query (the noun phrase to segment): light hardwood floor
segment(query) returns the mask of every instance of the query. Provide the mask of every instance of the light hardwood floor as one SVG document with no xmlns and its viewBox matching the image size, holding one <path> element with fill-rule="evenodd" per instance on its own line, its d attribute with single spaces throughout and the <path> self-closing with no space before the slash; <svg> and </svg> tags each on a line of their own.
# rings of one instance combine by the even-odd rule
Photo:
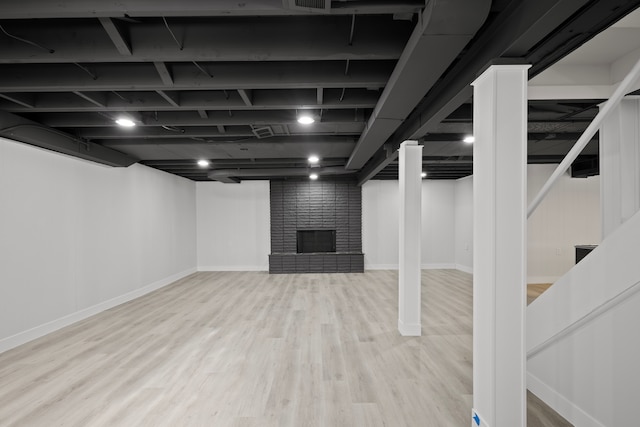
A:
<svg viewBox="0 0 640 427">
<path fill-rule="evenodd" d="M 541 283 L 537 284 L 527 284 L 527 304 L 530 304 L 543 293 L 553 284 L 550 283 Z"/>
<path fill-rule="evenodd" d="M 347 274 L 271 275 L 253 272 L 232 272 L 196 273 L 165 288 L 0 355 L 0 426 L 233 426 L 237 427 L 270 426 L 469 426 L 472 397 L 472 276 L 452 270 L 432 270 L 423 272 L 423 337 L 403 338 L 397 332 L 397 272 L 387 271 Z M 529 426 L 561 426 L 536 406 L 536 417 Z"/>
</svg>

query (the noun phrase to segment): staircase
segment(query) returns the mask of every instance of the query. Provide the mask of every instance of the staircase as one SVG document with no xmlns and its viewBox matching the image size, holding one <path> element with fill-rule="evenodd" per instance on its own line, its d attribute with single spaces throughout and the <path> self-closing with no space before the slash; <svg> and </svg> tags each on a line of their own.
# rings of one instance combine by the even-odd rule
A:
<svg viewBox="0 0 640 427">
<path fill-rule="evenodd" d="M 640 211 L 611 234 L 592 252 L 530 305 L 527 310 L 527 388 L 576 426 L 636 426 L 640 424 Z"/>
</svg>

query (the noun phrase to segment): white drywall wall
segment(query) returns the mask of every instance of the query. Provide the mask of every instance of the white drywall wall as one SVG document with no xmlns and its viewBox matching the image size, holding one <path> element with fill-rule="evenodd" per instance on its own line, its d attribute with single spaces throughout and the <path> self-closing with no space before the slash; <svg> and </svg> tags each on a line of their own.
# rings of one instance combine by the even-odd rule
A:
<svg viewBox="0 0 640 427">
<path fill-rule="evenodd" d="M 162 286 L 195 271 L 196 264 L 195 213 L 195 184 L 191 181 L 139 165 L 123 168 L 111 168 L 0 138 L 0 351 L 10 348 Z"/>
<path fill-rule="evenodd" d="M 268 271 L 268 255 L 270 251 L 270 218 L 269 181 L 245 181 L 240 184 L 227 184 L 216 182 L 200 182 L 196 184 L 198 245 L 198 269 L 202 271 Z"/>
<path fill-rule="evenodd" d="M 397 180 L 370 180 L 362 186 L 363 251 L 365 255 L 365 269 L 398 269 L 398 241 L 399 189 Z M 424 180 L 422 190 L 422 268 L 454 268 L 454 263 L 455 183 L 451 181 Z"/>
</svg>

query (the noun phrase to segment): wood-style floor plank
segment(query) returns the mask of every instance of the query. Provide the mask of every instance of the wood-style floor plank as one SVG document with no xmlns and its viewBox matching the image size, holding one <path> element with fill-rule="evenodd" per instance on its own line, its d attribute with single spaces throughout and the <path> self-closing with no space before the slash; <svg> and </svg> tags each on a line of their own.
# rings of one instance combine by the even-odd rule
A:
<svg viewBox="0 0 640 427">
<path fill-rule="evenodd" d="M 378 271 L 355 274 L 270 275 L 259 272 L 199 272 L 158 291 L 112 309 L 0 355 L 0 426 L 232 426 L 237 427 L 292 426 L 468 426 L 472 401 L 472 276 L 452 270 L 423 271 L 423 337 L 400 337 L 397 331 L 397 271 Z M 530 427 L 550 425 L 543 402 L 535 401 Z"/>
</svg>

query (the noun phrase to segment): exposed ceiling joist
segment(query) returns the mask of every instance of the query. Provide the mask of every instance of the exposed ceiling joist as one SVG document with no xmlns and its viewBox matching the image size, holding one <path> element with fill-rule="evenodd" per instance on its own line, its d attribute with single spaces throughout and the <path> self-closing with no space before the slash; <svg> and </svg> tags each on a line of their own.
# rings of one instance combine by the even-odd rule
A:
<svg viewBox="0 0 640 427">
<path fill-rule="evenodd" d="M 236 124 L 218 124 L 209 122 L 208 125 L 192 126 L 188 127 L 184 126 L 167 124 L 155 124 L 147 126 L 137 126 L 133 130 L 117 128 L 113 126 L 106 125 L 102 127 L 89 127 L 77 128 L 73 131 L 78 136 L 92 140 L 113 139 L 156 138 L 155 139 L 182 137 L 187 138 L 215 138 L 221 134 L 225 137 L 254 137 L 249 124 L 240 127 Z M 365 122 L 347 123 L 341 123 L 335 122 L 318 125 L 312 134 L 299 128 L 291 130 L 289 134 L 285 132 L 278 132 L 277 135 L 290 135 L 294 136 L 309 135 L 347 135 L 351 136 L 360 134 L 365 126 Z M 270 144 L 275 143 L 272 137 L 267 140 Z M 220 132 L 220 126 L 224 127 L 224 132 Z M 70 127 L 60 127 L 65 130 Z"/>
<path fill-rule="evenodd" d="M 140 115 L 142 122 L 139 127 L 152 126 L 206 126 L 219 124 L 228 125 L 241 125 L 262 124 L 266 125 L 279 124 L 285 124 L 298 125 L 295 111 L 287 110 L 270 110 L 257 112 L 253 111 L 236 111 L 231 115 L 222 111 L 208 111 L 208 119 L 202 119 L 187 111 L 160 112 L 156 114 L 144 113 Z M 113 126 L 113 122 L 108 118 L 102 115 L 93 113 L 50 113 L 40 118 L 41 122 L 53 127 L 68 128 L 99 127 Z M 338 123 L 361 123 L 366 120 L 361 113 L 356 120 L 352 111 L 348 110 L 328 110 L 323 113 L 322 121 L 316 125 Z M 167 98 L 173 100 L 170 102 L 176 102 L 171 95 L 167 93 Z"/>
<path fill-rule="evenodd" d="M 270 178 L 284 176 L 308 176 L 311 171 L 324 175 L 346 175 L 354 173 L 345 169 L 344 166 L 334 166 L 332 167 L 322 167 L 314 168 L 304 167 L 294 168 L 290 167 L 286 168 L 249 168 L 223 169 L 213 170 L 208 174 L 208 178 L 222 182 L 231 183 L 240 182 L 241 178 L 251 177 Z"/>
<path fill-rule="evenodd" d="M 124 137 L 103 142 L 104 144 L 114 147 L 128 145 L 151 145 L 162 144 L 173 145 L 188 144 L 212 146 L 217 145 L 223 146 L 228 145 L 233 141 L 240 142 L 244 144 L 253 143 L 265 145 L 263 140 L 259 140 L 252 135 L 247 139 L 248 135 L 244 135 L 241 139 L 231 135 L 218 135 L 223 138 L 202 138 L 187 141 L 174 135 L 174 137 L 160 140 L 153 138 L 130 138 Z M 329 135 L 298 135 L 296 136 L 275 136 L 269 139 L 270 143 L 281 145 L 292 144 L 323 144 L 338 145 L 343 144 L 352 145 L 356 142 L 356 137 Z M 281 156 L 274 151 L 274 155 L 265 157 L 279 158 L 288 156 Z"/>
<path fill-rule="evenodd" d="M 236 110 L 279 110 L 320 107 L 324 109 L 372 109 L 376 104 L 378 96 L 377 92 L 363 89 L 350 89 L 340 102 L 341 89 L 330 89 L 325 91 L 324 104 L 317 104 L 314 89 L 276 90 L 251 90 L 251 105 L 247 105 L 238 94 L 228 90 L 230 97 L 226 98 L 221 91 L 175 91 L 165 90 L 179 95 L 179 105 L 170 105 L 155 91 L 134 92 L 132 98 L 125 100 L 110 92 L 89 92 L 73 91 L 74 96 L 69 93 L 51 93 L 43 92 L 37 94 L 37 102 L 32 105 L 17 104 L 12 102 L 0 102 L 0 109 L 11 112 L 41 112 L 46 113 L 65 112 L 152 111 L 180 111 L 217 110 L 221 111 Z M 24 95 L 25 99 L 34 99 L 34 93 L 7 93 L 7 98 L 19 98 Z"/>
<path fill-rule="evenodd" d="M 488 19 L 474 35 L 488 2 L 472 0 L 323 0 L 304 4 L 297 0 L 222 0 L 217 2 L 161 0 L 59 0 L 5 0 L 0 3 L 0 109 L 39 123 L 37 131 L 63 144 L 111 149 L 156 168 L 195 180 L 207 180 L 207 170 L 196 166 L 195 159 L 208 158 L 217 169 L 281 169 L 264 178 L 283 178 L 290 167 L 306 169 L 310 153 L 325 159 L 321 166 L 342 166 L 348 158 L 356 167 L 348 177 L 387 179 L 397 178 L 396 148 L 403 139 L 420 139 L 429 179 L 454 179 L 471 173 L 472 147 L 460 140 L 473 129 L 468 84 L 489 60 L 481 61 L 482 55 L 504 57 L 518 56 L 532 61 L 534 74 L 639 4 L 640 0 L 587 0 L 491 1 Z M 529 160 L 551 159 L 565 152 L 597 111 L 598 99 L 566 103 L 554 100 L 529 103 Z M 135 117 L 138 127 L 119 128 L 112 119 L 127 114 Z M 298 124 L 295 113 L 304 110 L 317 116 L 313 125 Z M 612 51 L 629 53 L 640 48 L 629 37 Z M 625 32 L 640 30 L 637 16 L 623 22 Z M 585 155 L 598 155 L 596 138 L 586 146 Z M 152 163 L 190 158 L 189 164 Z M 262 179 L 250 173 L 241 179 Z"/>
<path fill-rule="evenodd" d="M 52 64 L 47 67 L 47 73 L 43 73 L 36 67 L 25 65 L 5 65 L 0 80 L 0 93 L 25 92 L 96 91 L 194 90 L 280 89 L 314 89 L 320 86 L 326 88 L 362 88 L 367 89 L 384 87 L 393 68 L 393 62 L 379 61 L 352 64 L 349 77 L 344 75 L 343 65 L 339 61 L 290 63 L 272 62 L 254 63 L 228 63 L 224 62 L 215 64 L 215 78 L 210 78 L 197 71 L 192 64 L 178 63 L 172 66 L 174 84 L 169 87 L 160 79 L 153 65 L 149 64 L 97 64 L 93 66 L 98 79 L 93 79 L 73 64 Z"/>
<path fill-rule="evenodd" d="M 190 20 L 172 22 L 171 31 L 183 38 L 181 50 L 172 41 L 171 35 L 161 20 L 146 20 L 142 23 L 127 25 L 128 36 L 109 18 L 100 18 L 101 25 L 96 21 L 84 21 L 77 23 L 73 34 L 65 31 L 66 22 L 46 21 L 42 23 L 32 22 L 26 27 L 20 21 L 4 23 L 7 30 L 27 38 L 46 41 L 47 45 L 54 49 L 53 53 L 33 47 L 10 38 L 0 38 L 0 64 L 32 63 L 118 63 L 155 61 L 168 63 L 172 62 L 287 61 L 365 60 L 398 60 L 412 25 L 406 21 L 395 21 L 386 16 L 368 16 L 360 18 L 358 26 L 359 40 L 347 49 L 343 34 L 349 34 L 350 19 L 337 20 L 330 17 L 300 17 L 296 23 L 287 18 L 245 18 L 241 21 L 230 18 L 221 19 L 215 23 Z M 109 37 L 104 37 L 105 29 Z"/>
<path fill-rule="evenodd" d="M 21 0 L 3 0 L 0 4 L 0 15 L 5 19 L 35 19 L 115 17 L 149 17 L 158 16 L 173 17 L 196 16 L 272 16 L 317 14 L 318 11 L 295 10 L 284 8 L 281 0 L 245 0 L 241 2 L 230 0 L 203 1 L 199 0 L 155 0 L 151 3 L 147 0 L 123 0 L 119 1 L 89 0 L 70 2 L 53 2 L 49 0 L 32 0 L 28 2 Z M 330 10 L 330 14 L 394 14 L 417 13 L 424 5 L 424 0 L 405 0 L 403 1 L 359 1 L 354 4 L 350 2 L 340 2 Z"/>
</svg>

